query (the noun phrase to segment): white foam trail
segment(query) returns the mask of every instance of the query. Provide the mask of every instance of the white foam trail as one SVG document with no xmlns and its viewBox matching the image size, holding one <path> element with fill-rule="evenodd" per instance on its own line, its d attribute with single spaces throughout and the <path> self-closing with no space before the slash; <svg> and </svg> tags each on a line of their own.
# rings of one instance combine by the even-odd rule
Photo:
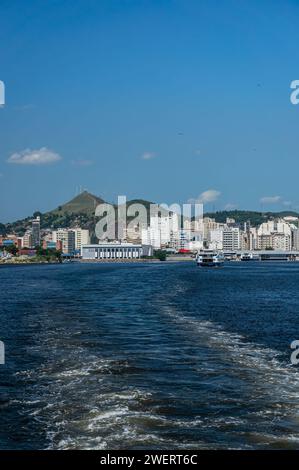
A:
<svg viewBox="0 0 299 470">
<path fill-rule="evenodd" d="M 268 390 L 279 392 L 280 398 L 286 393 L 289 400 L 293 398 L 295 407 L 299 408 L 298 400 L 299 394 L 299 378 L 291 364 L 284 364 L 278 359 L 281 353 L 276 350 L 269 348 L 265 348 L 257 344 L 246 341 L 244 336 L 226 331 L 220 325 L 210 321 L 194 319 L 180 313 L 173 307 L 168 306 L 163 308 L 164 314 L 169 316 L 171 320 L 179 324 L 179 330 L 198 337 L 198 345 L 214 350 L 215 356 L 218 355 L 227 361 L 238 366 L 238 371 L 243 372 L 248 371 L 248 380 L 259 379 L 257 385 Z"/>
</svg>

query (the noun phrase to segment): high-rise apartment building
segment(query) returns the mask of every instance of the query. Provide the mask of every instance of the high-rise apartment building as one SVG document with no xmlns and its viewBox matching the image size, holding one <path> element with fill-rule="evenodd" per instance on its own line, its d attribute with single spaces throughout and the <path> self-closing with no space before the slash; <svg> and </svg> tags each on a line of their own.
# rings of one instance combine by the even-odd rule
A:
<svg viewBox="0 0 299 470">
<path fill-rule="evenodd" d="M 77 250 L 77 251 L 81 250 L 82 246 L 90 244 L 90 239 L 89 230 L 77 227 L 69 229 L 60 228 L 52 232 L 52 241 L 55 243 L 60 241 L 62 245 L 62 252 L 66 254 L 70 254 Z"/>
<path fill-rule="evenodd" d="M 40 245 L 40 240 L 41 242 L 40 235 L 40 218 L 38 215 L 36 218 L 31 221 L 32 227 L 31 232 L 32 230 L 32 246 L 35 247 Z"/>
<path fill-rule="evenodd" d="M 53 242 L 58 243 L 56 242 L 61 242 L 62 250 L 63 254 L 71 254 L 75 251 L 76 247 L 76 238 L 75 233 L 73 230 L 67 229 L 62 229 L 62 228 L 55 231 L 53 231 L 52 239 L 53 237 Z"/>
<path fill-rule="evenodd" d="M 23 237 L 22 238 L 22 247 L 27 248 L 32 248 L 34 246 L 33 243 L 32 231 L 31 229 L 27 229 Z"/>
<path fill-rule="evenodd" d="M 226 251 L 233 251 L 240 250 L 240 240 L 241 242 L 240 235 L 240 229 L 237 227 L 225 227 L 223 231 L 223 250 Z"/>
<path fill-rule="evenodd" d="M 175 213 L 170 213 L 166 216 L 155 216 L 151 217 L 150 222 L 150 226 L 147 228 L 142 230 L 142 244 L 151 245 L 156 248 L 166 247 L 170 246 L 170 244 L 174 239 L 179 241 L 180 237 L 179 220 L 179 216 Z"/>
<path fill-rule="evenodd" d="M 74 229 L 70 229 L 75 233 L 75 249 L 77 250 L 81 250 L 82 245 L 86 245 L 90 244 L 90 239 L 89 230 L 85 229 L 77 228 L 72 228 Z"/>
</svg>

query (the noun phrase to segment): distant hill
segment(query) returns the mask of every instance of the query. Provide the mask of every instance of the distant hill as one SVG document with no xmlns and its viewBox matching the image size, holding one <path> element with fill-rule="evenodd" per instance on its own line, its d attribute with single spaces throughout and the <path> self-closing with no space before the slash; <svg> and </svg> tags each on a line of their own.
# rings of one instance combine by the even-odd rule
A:
<svg viewBox="0 0 299 470">
<path fill-rule="evenodd" d="M 95 225 L 95 217 L 94 215 L 96 206 L 101 203 L 105 202 L 104 200 L 86 191 L 84 191 L 66 203 L 46 213 L 34 212 L 33 217 L 40 215 L 41 219 L 41 228 L 43 229 L 50 228 L 55 229 L 59 227 L 70 227 L 76 225 L 93 230 Z M 5 229 L 2 228 L 2 232 L 15 232 L 19 235 L 23 234 L 28 226 L 32 217 L 27 217 L 27 218 L 11 223 L 4 225 Z"/>
<path fill-rule="evenodd" d="M 204 216 L 214 218 L 217 222 L 221 223 L 225 223 L 227 218 L 231 218 L 235 219 L 236 223 L 243 223 L 249 221 L 252 226 L 256 226 L 270 219 L 281 218 L 288 216 L 292 216 L 299 217 L 299 213 L 292 211 L 270 212 L 244 211 L 246 210 L 233 210 L 231 211 L 219 211 L 212 213 L 205 213 Z"/>
<path fill-rule="evenodd" d="M 95 240 L 94 235 L 94 231 L 98 218 L 95 217 L 95 209 L 97 205 L 105 202 L 103 199 L 88 192 L 84 191 L 66 203 L 52 210 L 45 213 L 36 212 L 31 216 L 15 222 L 7 224 L 0 224 L 0 234 L 5 234 L 14 232 L 21 236 L 23 235 L 26 229 L 30 224 L 30 219 L 39 215 L 41 216 L 41 229 L 49 228 L 54 229 L 61 227 L 67 227 L 78 226 L 89 229 L 91 234 L 92 240 Z M 299 216 L 297 212 L 292 211 L 272 212 L 242 211 L 244 210 L 233 210 L 231 211 L 218 211 L 214 213 L 209 212 L 204 214 L 207 217 L 214 218 L 217 222 L 224 223 L 227 218 L 233 218 L 238 223 L 250 222 L 252 226 L 256 226 L 269 219 L 288 216 Z M 149 209 L 152 202 L 140 199 L 135 199 L 126 202 L 127 208 L 133 204 L 141 204 L 146 207 L 149 221 Z M 128 217 L 128 223 L 135 217 Z"/>
<path fill-rule="evenodd" d="M 81 213 L 90 214 L 94 214 L 97 205 L 105 202 L 104 200 L 86 191 L 84 191 L 78 195 L 68 202 L 50 212 L 50 213 L 59 214 L 67 213 L 68 214 L 83 214 Z"/>
<path fill-rule="evenodd" d="M 150 220 L 150 208 L 151 204 L 155 204 L 154 202 L 146 201 L 148 200 L 138 199 L 135 199 L 127 201 L 126 206 L 128 211 L 128 208 L 136 204 L 141 205 L 146 208 L 147 214 L 147 219 L 149 224 Z M 165 209 L 161 207 L 160 209 L 159 207 L 159 211 L 162 215 L 166 215 L 170 212 Z M 128 216 L 128 221 L 132 220 L 136 217 L 134 216 Z M 117 206 L 115 206 L 116 208 L 116 214 L 117 212 Z"/>
<path fill-rule="evenodd" d="M 105 202 L 103 199 L 88 192 L 84 191 L 66 203 L 52 210 L 45 213 L 36 212 L 31 216 L 15 222 L 6 224 L 0 224 L 0 234 L 2 234 L 14 232 L 21 236 L 23 235 L 26 229 L 30 224 L 30 220 L 38 215 L 41 217 L 41 228 L 44 229 L 48 228 L 55 229 L 62 227 L 73 227 L 77 225 L 83 228 L 89 229 L 91 234 L 91 238 L 94 239 L 94 231 L 98 218 L 95 217 L 95 210 L 98 205 Z M 136 200 L 127 201 L 126 206 L 128 207 L 135 203 L 144 204 L 149 214 L 149 210 L 151 202 L 139 199 L 134 199 Z M 127 222 L 131 221 L 133 217 L 129 217 Z"/>
</svg>

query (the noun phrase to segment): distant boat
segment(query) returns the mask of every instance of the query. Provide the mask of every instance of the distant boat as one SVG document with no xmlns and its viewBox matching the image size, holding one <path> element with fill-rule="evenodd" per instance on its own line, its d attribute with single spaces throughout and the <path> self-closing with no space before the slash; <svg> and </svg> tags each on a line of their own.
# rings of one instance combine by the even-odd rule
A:
<svg viewBox="0 0 299 470">
<path fill-rule="evenodd" d="M 258 255 L 251 252 L 245 252 L 241 254 L 240 260 L 243 261 L 257 261 L 259 260 L 259 256 Z"/>
<path fill-rule="evenodd" d="M 253 258 L 252 253 L 245 252 L 247 253 L 242 253 L 241 258 L 240 256 L 241 261 L 251 261 Z"/>
<path fill-rule="evenodd" d="M 223 255 L 212 250 L 208 250 L 204 251 L 201 251 L 197 256 L 196 261 L 198 266 L 205 267 L 219 267 L 223 265 L 224 263 L 224 257 Z"/>
</svg>

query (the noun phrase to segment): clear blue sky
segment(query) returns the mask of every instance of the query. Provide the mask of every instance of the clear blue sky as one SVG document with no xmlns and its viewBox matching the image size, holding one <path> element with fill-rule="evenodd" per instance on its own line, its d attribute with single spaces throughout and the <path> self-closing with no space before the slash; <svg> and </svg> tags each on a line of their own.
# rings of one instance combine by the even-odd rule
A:
<svg viewBox="0 0 299 470">
<path fill-rule="evenodd" d="M 73 197 L 79 185 L 108 200 L 115 200 L 118 194 L 169 203 L 184 202 L 208 190 L 215 190 L 205 209 L 231 207 L 260 210 L 262 197 L 264 210 L 282 210 L 286 207 L 299 208 L 298 180 L 299 160 L 298 149 L 299 107 L 290 103 L 290 82 L 299 78 L 299 1 L 227 0 L 164 0 L 156 1 L 74 0 L 70 1 L 54 0 L 1 0 L 0 77 L 6 84 L 6 106 L 0 109 L 0 221 L 5 222 L 31 214 L 36 210 L 47 211 Z"/>
</svg>

